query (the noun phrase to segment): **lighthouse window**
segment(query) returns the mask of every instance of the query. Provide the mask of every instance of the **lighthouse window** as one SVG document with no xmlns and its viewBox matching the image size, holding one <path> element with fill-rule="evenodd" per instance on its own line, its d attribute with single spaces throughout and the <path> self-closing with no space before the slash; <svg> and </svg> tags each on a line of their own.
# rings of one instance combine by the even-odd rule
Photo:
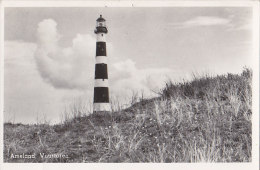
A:
<svg viewBox="0 0 260 170">
<path fill-rule="evenodd" d="M 103 34 L 100 35 L 103 37 Z"/>
</svg>

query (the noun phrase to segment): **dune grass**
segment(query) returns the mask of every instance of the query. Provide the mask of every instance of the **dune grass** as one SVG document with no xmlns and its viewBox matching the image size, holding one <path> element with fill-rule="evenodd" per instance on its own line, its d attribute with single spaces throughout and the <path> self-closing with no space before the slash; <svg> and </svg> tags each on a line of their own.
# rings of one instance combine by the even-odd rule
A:
<svg viewBox="0 0 260 170">
<path fill-rule="evenodd" d="M 222 75 L 213 77 L 208 75 L 200 77 L 195 76 L 193 81 L 180 83 L 167 82 L 165 88 L 160 91 L 160 97 L 149 99 L 143 99 L 126 109 L 110 113 L 97 113 L 86 116 L 82 115 L 79 116 L 75 113 L 71 113 L 74 117 L 56 125 L 43 124 L 35 125 L 25 125 L 21 124 L 5 123 L 4 128 L 4 161 L 7 162 L 168 162 L 250 162 L 252 149 L 252 125 L 251 121 L 252 111 L 252 91 L 251 87 L 252 79 L 252 71 L 249 69 L 245 69 L 240 75 L 232 74 Z M 14 159 L 9 156 L 12 154 L 24 154 L 36 154 L 36 159 Z M 39 153 L 50 154 L 57 154 L 68 155 L 64 158 L 41 158 Z"/>
</svg>

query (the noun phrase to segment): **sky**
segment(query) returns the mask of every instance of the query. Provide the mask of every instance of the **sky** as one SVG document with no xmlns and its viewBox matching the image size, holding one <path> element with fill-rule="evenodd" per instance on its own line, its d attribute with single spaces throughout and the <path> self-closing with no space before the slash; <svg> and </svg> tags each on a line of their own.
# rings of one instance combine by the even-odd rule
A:
<svg viewBox="0 0 260 170">
<path fill-rule="evenodd" d="M 71 112 L 75 106 L 87 112 L 91 111 L 93 99 L 96 38 L 94 32 L 96 20 L 101 13 L 106 20 L 108 29 L 107 40 L 107 53 L 109 60 L 108 69 L 109 77 L 110 95 L 113 106 L 129 103 L 133 95 L 137 93 L 148 98 L 155 96 L 164 86 L 166 81 L 170 79 L 176 82 L 190 79 L 193 72 L 200 74 L 207 73 L 213 75 L 231 73 L 240 73 L 244 66 L 252 67 L 253 63 L 252 50 L 252 9 L 245 7 L 168 7 L 139 8 L 121 7 L 98 8 L 94 7 L 70 8 L 15 8 L 5 8 L 4 43 L 4 120 L 13 122 L 32 123 L 45 120 L 51 123 L 59 123 L 65 112 Z"/>
</svg>

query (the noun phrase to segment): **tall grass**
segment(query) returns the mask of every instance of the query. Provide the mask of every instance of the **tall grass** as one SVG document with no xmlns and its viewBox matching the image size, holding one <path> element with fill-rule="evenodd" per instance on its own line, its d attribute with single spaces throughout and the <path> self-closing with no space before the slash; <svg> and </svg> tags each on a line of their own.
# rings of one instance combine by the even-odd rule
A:
<svg viewBox="0 0 260 170">
<path fill-rule="evenodd" d="M 5 131 L 4 136 L 5 140 L 4 157 L 6 162 L 22 162 L 26 161 L 30 162 L 251 162 L 252 140 L 251 120 L 252 112 L 251 108 L 252 102 L 252 91 L 251 87 L 252 79 L 252 71 L 246 68 L 241 75 L 230 74 L 213 77 L 207 75 L 203 77 L 194 77 L 194 81 L 179 83 L 174 83 L 169 81 L 164 88 L 160 91 L 161 97 L 150 99 L 143 99 L 126 109 L 122 109 L 109 113 L 100 113 L 82 116 L 76 116 L 65 123 L 53 126 L 47 125 L 28 126 L 24 125 L 5 124 Z M 37 154 L 41 152 L 50 153 L 60 153 L 67 154 L 70 158 L 62 159 L 50 159 L 20 160 L 10 159 L 10 153 L 24 153 L 29 153 L 33 152 Z"/>
</svg>

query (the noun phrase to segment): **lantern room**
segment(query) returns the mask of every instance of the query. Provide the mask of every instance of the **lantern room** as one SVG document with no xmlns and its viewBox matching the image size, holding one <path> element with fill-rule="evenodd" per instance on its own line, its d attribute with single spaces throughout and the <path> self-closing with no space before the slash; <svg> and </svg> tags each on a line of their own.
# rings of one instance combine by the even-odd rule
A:
<svg viewBox="0 0 260 170">
<path fill-rule="evenodd" d="M 96 21 L 96 28 L 94 32 L 97 34 L 100 33 L 107 33 L 108 32 L 106 26 L 106 22 L 104 21 L 106 21 L 102 16 L 101 14 L 100 16 Z"/>
</svg>

